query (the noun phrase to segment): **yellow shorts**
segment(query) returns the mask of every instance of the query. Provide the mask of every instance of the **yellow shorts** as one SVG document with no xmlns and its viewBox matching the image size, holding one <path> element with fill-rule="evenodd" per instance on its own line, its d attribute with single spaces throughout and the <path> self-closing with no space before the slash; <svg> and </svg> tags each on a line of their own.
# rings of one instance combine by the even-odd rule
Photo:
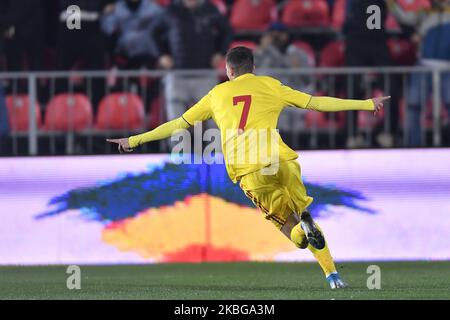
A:
<svg viewBox="0 0 450 320">
<path fill-rule="evenodd" d="M 275 174 L 271 175 L 263 175 L 261 171 L 254 172 L 241 177 L 240 186 L 248 198 L 250 198 L 256 206 L 260 208 L 265 215 L 265 218 L 271 221 L 280 229 L 292 213 L 300 214 L 312 203 L 313 198 L 308 196 L 301 178 L 301 171 L 299 163 L 295 160 L 279 162 L 279 167 Z"/>
</svg>

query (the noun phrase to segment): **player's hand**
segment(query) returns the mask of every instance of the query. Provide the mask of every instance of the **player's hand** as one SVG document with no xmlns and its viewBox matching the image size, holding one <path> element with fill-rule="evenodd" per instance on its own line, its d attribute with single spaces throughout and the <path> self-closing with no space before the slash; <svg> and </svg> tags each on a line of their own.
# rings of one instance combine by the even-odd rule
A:
<svg viewBox="0 0 450 320">
<path fill-rule="evenodd" d="M 174 62 L 173 58 L 171 56 L 166 54 L 167 55 L 162 55 L 159 59 L 158 63 L 161 68 L 168 70 L 173 68 L 175 63 Z"/>
<path fill-rule="evenodd" d="M 122 138 L 118 139 L 106 139 L 107 143 L 108 142 L 114 143 L 118 145 L 118 149 L 120 153 L 129 153 L 133 151 L 133 150 L 130 146 L 128 140 L 128 138 Z"/>
<path fill-rule="evenodd" d="M 375 107 L 374 114 L 375 115 L 381 111 L 381 110 L 384 106 L 384 102 L 390 99 L 392 97 L 390 96 L 384 96 L 386 97 L 381 97 L 373 98 L 372 100 L 374 104 Z"/>
</svg>

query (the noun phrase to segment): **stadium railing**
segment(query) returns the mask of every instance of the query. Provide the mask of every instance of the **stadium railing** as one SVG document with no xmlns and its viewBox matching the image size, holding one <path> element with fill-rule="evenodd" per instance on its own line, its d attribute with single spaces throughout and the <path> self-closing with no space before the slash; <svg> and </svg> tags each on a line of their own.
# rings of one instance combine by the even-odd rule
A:
<svg viewBox="0 0 450 320">
<path fill-rule="evenodd" d="M 226 79 L 223 72 L 208 70 L 179 70 L 175 71 L 147 70 L 126 71 L 118 70 L 108 71 L 69 71 L 18 73 L 0 73 L 0 81 L 4 84 L 10 118 L 22 118 L 13 120 L 11 135 L 13 143 L 13 155 L 18 153 L 18 139 L 27 140 L 27 154 L 32 155 L 40 154 L 38 138 L 48 138 L 50 142 L 50 154 L 55 154 L 55 139 L 65 138 L 65 154 L 78 153 L 75 144 L 77 138 L 82 137 L 87 140 L 84 153 L 93 153 L 93 138 L 100 137 L 123 136 L 150 129 L 165 120 L 163 80 L 169 73 L 175 76 L 181 76 L 187 81 L 192 77 L 216 77 L 218 82 Z M 404 97 L 408 96 L 410 76 L 414 74 L 421 74 L 431 78 L 431 98 L 428 104 L 426 77 L 421 77 L 421 122 L 421 146 L 442 146 L 442 123 L 449 120 L 442 106 L 441 88 L 442 74 L 450 72 L 450 68 L 412 67 L 359 67 L 353 68 L 270 69 L 259 70 L 257 74 L 267 74 L 278 78 L 289 85 L 312 94 L 334 96 L 345 98 L 356 98 L 355 89 L 359 90 L 359 98 L 367 98 L 378 95 L 398 95 L 399 122 L 393 125 L 389 105 L 378 120 L 367 113 L 358 112 L 358 131 L 365 136 L 364 147 L 372 147 L 373 134 L 376 130 L 388 133 L 393 130 L 402 132 L 402 141 L 395 146 L 407 146 L 407 116 L 410 111 Z M 296 123 L 290 123 L 281 130 L 295 148 L 318 148 L 324 145 L 329 148 L 335 148 L 338 134 L 344 134 L 354 131 L 354 113 L 343 114 L 339 113 L 322 114 L 305 111 L 299 113 L 301 119 Z M 159 143 L 159 151 L 167 151 L 167 144 Z M 118 123 L 108 125 L 108 114 Z M 64 99 L 60 97 L 55 107 L 55 97 L 65 93 Z M 302 134 L 306 135 L 306 140 L 302 138 L 303 145 L 299 141 Z M 109 144 L 105 144 L 106 152 L 111 151 Z M 106 102 L 104 98 L 116 94 Z M 289 122 L 299 119 L 288 117 Z M 117 104 L 111 107 L 104 104 Z"/>
</svg>

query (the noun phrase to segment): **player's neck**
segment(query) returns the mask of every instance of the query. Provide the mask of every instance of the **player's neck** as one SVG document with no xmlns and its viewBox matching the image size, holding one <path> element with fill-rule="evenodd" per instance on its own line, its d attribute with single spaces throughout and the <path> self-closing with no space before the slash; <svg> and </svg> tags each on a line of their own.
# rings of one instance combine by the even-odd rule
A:
<svg viewBox="0 0 450 320">
<path fill-rule="evenodd" d="M 248 73 L 243 73 L 239 75 L 235 75 L 233 79 L 231 80 L 235 80 L 241 77 L 250 75 L 254 75 L 254 73 L 250 72 L 246 72 Z"/>
</svg>

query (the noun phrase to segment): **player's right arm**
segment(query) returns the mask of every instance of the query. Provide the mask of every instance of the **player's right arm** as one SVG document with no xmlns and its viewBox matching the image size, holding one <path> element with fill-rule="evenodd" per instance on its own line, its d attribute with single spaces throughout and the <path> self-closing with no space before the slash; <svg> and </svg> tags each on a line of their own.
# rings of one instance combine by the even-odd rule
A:
<svg viewBox="0 0 450 320">
<path fill-rule="evenodd" d="M 384 97 L 362 100 L 341 99 L 332 97 L 316 97 L 291 88 L 282 84 L 280 87 L 280 96 L 285 105 L 301 108 L 325 112 L 347 111 L 356 110 L 373 111 L 377 114 L 383 106 L 383 102 L 391 98 L 389 97 Z"/>
<path fill-rule="evenodd" d="M 119 152 L 131 152 L 135 148 L 141 145 L 152 141 L 161 140 L 169 137 L 178 130 L 182 129 L 186 129 L 193 125 L 198 121 L 203 121 L 211 118 L 211 111 L 210 107 L 211 99 L 211 94 L 209 93 L 196 104 L 184 113 L 181 117 L 165 123 L 150 131 L 127 138 L 113 139 L 107 139 L 108 142 L 115 143 L 118 145 Z"/>
</svg>

